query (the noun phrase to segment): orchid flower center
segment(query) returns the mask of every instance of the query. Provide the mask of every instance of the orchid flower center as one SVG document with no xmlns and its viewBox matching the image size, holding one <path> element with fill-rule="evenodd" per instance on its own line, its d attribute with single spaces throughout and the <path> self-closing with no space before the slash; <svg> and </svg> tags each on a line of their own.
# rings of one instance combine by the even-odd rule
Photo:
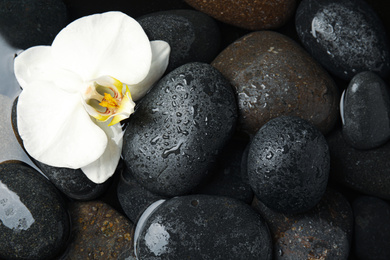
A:
<svg viewBox="0 0 390 260">
<path fill-rule="evenodd" d="M 133 114 L 135 104 L 132 99 L 128 86 L 116 79 L 110 76 L 102 76 L 95 80 L 88 83 L 86 88 L 82 95 L 83 104 L 89 115 L 100 121 L 106 121 L 112 118 L 109 126 L 113 125 L 129 117 L 132 112 Z"/>
</svg>

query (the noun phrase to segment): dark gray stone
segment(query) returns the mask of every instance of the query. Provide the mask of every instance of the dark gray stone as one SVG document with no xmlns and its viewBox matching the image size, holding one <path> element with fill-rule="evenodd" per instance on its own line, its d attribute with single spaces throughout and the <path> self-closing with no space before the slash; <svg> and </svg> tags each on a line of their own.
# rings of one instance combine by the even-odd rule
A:
<svg viewBox="0 0 390 260">
<path fill-rule="evenodd" d="M 365 196 L 361 196 L 354 200 L 352 205 L 355 218 L 354 238 L 355 248 L 355 253 L 358 259 L 373 260 L 385 260 L 390 259 L 390 205 L 385 201 L 378 198 Z"/>
<path fill-rule="evenodd" d="M 351 206 L 343 195 L 330 189 L 328 189 L 319 203 L 312 209 L 302 214 L 285 214 L 274 211 L 266 206 L 257 199 L 254 200 L 253 206 L 264 218 L 269 226 L 274 245 L 274 259 L 280 260 L 315 259 L 331 259 L 344 260 L 348 259 L 352 242 L 353 224 L 353 214 Z"/>
<path fill-rule="evenodd" d="M 63 1 L 59 0 L 0 0 L 0 32 L 11 45 L 18 48 L 25 49 L 37 45 L 50 45 L 55 37 L 62 28 L 66 26 L 68 22 L 67 9 Z"/>
<path fill-rule="evenodd" d="M 367 194 L 385 199 L 390 199 L 390 173 L 389 175 L 390 163 L 389 157 L 390 151 L 390 142 L 376 148 L 368 150 L 359 150 L 352 147 L 345 141 L 341 132 L 341 129 L 338 129 L 326 137 L 329 146 L 331 162 L 331 166 L 330 175 L 331 179 L 339 183 L 347 186 L 354 190 Z"/>
<path fill-rule="evenodd" d="M 137 182 L 130 172 L 125 168 L 122 173 L 117 188 L 117 194 L 121 207 L 127 216 L 133 223 L 137 223 L 139 218 L 143 213 L 152 203 L 157 201 L 161 199 L 165 199 L 165 197 L 155 194 L 151 192 Z"/>
<path fill-rule="evenodd" d="M 390 71 L 390 52 L 388 39 L 384 28 L 379 18 L 370 6 L 364 0 L 303 0 L 298 7 L 296 14 L 296 28 L 301 41 L 310 54 L 318 60 L 323 66 L 334 74 L 343 79 L 349 80 L 355 75 L 360 72 L 367 71 L 372 71 L 377 73 L 382 77 L 386 77 Z"/>
<path fill-rule="evenodd" d="M 389 88 L 381 78 L 372 72 L 362 72 L 354 76 L 344 94 L 344 99 L 342 99 L 340 104 L 343 121 L 342 132 L 345 139 L 352 147 L 359 149 L 369 149 L 377 147 L 387 142 L 390 138 L 390 97 Z"/>
<path fill-rule="evenodd" d="M 0 165 L 0 258 L 9 260 L 16 259 L 52 259 L 64 250 L 67 244 L 70 233 L 70 219 L 62 197 L 51 183 L 47 179 L 34 169 L 20 162 L 5 162 Z"/>
<path fill-rule="evenodd" d="M 189 63 L 178 68 L 167 75 L 139 102 L 136 111 L 131 117 L 124 134 L 123 157 L 127 166 L 139 183 L 154 193 L 166 196 L 175 196 L 188 193 L 200 183 L 214 164 L 218 154 L 230 138 L 234 130 L 237 117 L 237 109 L 233 89 L 229 83 L 218 71 L 208 64 L 200 63 Z"/>
<path fill-rule="evenodd" d="M 31 157 L 30 158 L 52 183 L 63 193 L 70 198 L 80 200 L 90 200 L 96 198 L 102 194 L 106 191 L 109 185 L 111 179 L 101 184 L 97 184 L 88 179 L 81 169 L 75 169 L 55 167 L 42 163 Z M 18 98 L 16 98 L 13 105 L 11 119 L 14 132 L 21 146 L 23 147 L 23 143 L 18 133 L 17 126 L 17 102 Z"/>
<path fill-rule="evenodd" d="M 328 180 L 330 163 L 328 146 L 324 137 L 319 130 L 305 120 L 295 117 L 282 116 L 271 120 L 260 129 L 253 139 L 250 145 L 248 157 L 248 175 L 250 183 L 258 199 L 272 209 L 285 213 L 295 213 L 307 211 L 312 208 L 319 202 L 325 191 Z"/>
<path fill-rule="evenodd" d="M 145 31 L 150 40 L 163 40 L 169 43 L 171 50 L 167 72 L 169 72 L 184 64 L 191 62 L 204 62 L 208 63 L 212 61 L 218 53 L 220 45 L 220 31 L 215 21 L 210 17 L 203 13 L 192 10 L 173 10 L 169 11 L 164 11 L 153 13 L 137 18 L 137 20 Z"/>
<path fill-rule="evenodd" d="M 267 225 L 261 216 L 248 205 L 238 200 L 224 197 L 201 195 L 192 195 L 181 197 L 175 197 L 161 204 L 146 220 L 138 238 L 135 250 L 139 259 L 185 259 L 189 256 L 194 259 L 211 259 L 215 260 L 236 259 L 272 259 L 272 250 L 271 239 Z"/>
</svg>

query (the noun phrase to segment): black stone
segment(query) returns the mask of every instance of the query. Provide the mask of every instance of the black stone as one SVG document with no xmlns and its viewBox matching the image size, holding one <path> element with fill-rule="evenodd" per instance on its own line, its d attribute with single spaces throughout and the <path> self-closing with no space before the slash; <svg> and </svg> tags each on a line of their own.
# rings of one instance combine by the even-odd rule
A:
<svg viewBox="0 0 390 260">
<path fill-rule="evenodd" d="M 42 163 L 31 157 L 30 158 L 51 182 L 63 193 L 70 198 L 80 200 L 89 200 L 94 199 L 98 197 L 104 193 L 107 189 L 110 183 L 110 179 L 105 182 L 101 184 L 97 184 L 88 179 L 81 169 L 75 169 L 55 167 Z M 12 125 L 15 134 L 21 146 L 23 147 L 23 142 L 20 137 L 17 128 L 17 104 L 18 98 L 16 98 L 13 104 L 11 117 Z"/>
<path fill-rule="evenodd" d="M 212 195 L 225 196 L 238 199 L 248 204 L 252 202 L 254 195 L 248 181 L 241 177 L 242 171 L 241 169 L 242 165 L 242 160 L 244 151 L 247 146 L 245 141 L 238 139 L 232 139 L 223 150 L 220 155 L 214 168 L 211 172 L 209 177 L 204 180 L 199 186 L 192 191 L 193 194 L 199 194 Z"/>
<path fill-rule="evenodd" d="M 202 62 L 209 63 L 215 58 L 218 53 L 220 45 L 220 31 L 215 21 L 210 17 L 203 13 L 192 10 L 173 10 L 169 11 L 164 11 L 153 13 L 137 18 L 137 20 L 145 31 L 150 40 L 163 40 L 169 43 L 171 50 L 167 72 L 169 72 L 184 64 L 191 62 Z"/>
<path fill-rule="evenodd" d="M 385 201 L 378 198 L 365 196 L 360 196 L 352 203 L 355 219 L 354 250 L 358 259 L 373 260 L 383 260 L 390 259 L 390 205 Z"/>
<path fill-rule="evenodd" d="M 51 259 L 63 251 L 67 244 L 70 233 L 70 219 L 63 199 L 55 188 L 47 179 L 34 169 L 20 162 L 5 162 L 0 165 L 0 258 L 9 260 L 16 259 Z"/>
<path fill-rule="evenodd" d="M 201 182 L 216 161 L 217 155 L 230 138 L 235 128 L 237 116 L 237 109 L 233 89 L 227 80 L 212 66 L 202 63 L 189 63 L 178 68 L 167 75 L 139 102 L 135 112 L 130 118 L 128 125 L 125 131 L 122 155 L 127 166 L 139 183 L 154 193 L 166 196 L 175 196 L 188 193 Z"/>
<path fill-rule="evenodd" d="M 250 183 L 257 198 L 269 207 L 275 210 L 285 213 L 296 213 L 306 211 L 313 207 L 319 202 L 325 191 L 328 179 L 330 163 L 328 146 L 324 137 L 319 130 L 306 121 L 297 117 L 283 116 L 271 120 L 267 123 L 257 132 L 250 145 L 248 157 L 248 175 Z"/>
<path fill-rule="evenodd" d="M 341 110 L 343 121 L 342 132 L 345 139 L 352 147 L 359 149 L 369 149 L 377 147 L 387 142 L 390 138 L 390 97 L 389 88 L 381 78 L 372 72 L 362 72 L 354 76 L 344 94 L 344 98 L 341 102 Z"/>
<path fill-rule="evenodd" d="M 248 205 L 240 201 L 231 198 L 205 195 L 192 195 L 181 197 L 176 197 L 165 202 L 152 213 L 146 221 L 136 243 L 136 252 L 139 259 L 187 259 L 189 255 L 194 259 L 247 259 L 272 259 L 272 243 L 267 225 L 261 216 Z"/>
<path fill-rule="evenodd" d="M 0 3 L 0 32 L 8 42 L 11 45 L 18 48 L 25 49 L 37 45 L 50 45 L 55 37 L 62 28 L 66 26 L 68 22 L 67 9 L 63 1 L 59 0 L 2 0 Z"/>
<path fill-rule="evenodd" d="M 129 171 L 125 168 L 121 175 L 117 188 L 117 193 L 118 199 L 122 208 L 126 215 L 133 223 L 137 223 L 139 218 L 148 207 L 153 203 L 161 199 L 166 199 L 165 197 L 155 194 L 151 192 L 138 183 Z"/>
<path fill-rule="evenodd" d="M 316 59 L 327 69 L 339 77 L 348 80 L 358 73 L 365 71 L 372 71 L 384 78 L 390 73 L 390 48 L 385 29 L 377 15 L 369 5 L 364 0 L 303 0 L 298 7 L 296 14 L 296 28 L 299 37 L 304 46 L 312 56 Z"/>
<path fill-rule="evenodd" d="M 274 211 L 266 206 L 257 199 L 254 200 L 253 206 L 264 218 L 268 224 L 273 239 L 274 259 L 289 259 L 293 260 L 298 259 L 333 259 L 344 260 L 348 259 L 352 242 L 353 224 L 353 214 L 351 206 L 344 196 L 340 193 L 328 188 L 322 199 L 313 209 L 301 214 L 285 214 Z"/>
<path fill-rule="evenodd" d="M 329 146 L 331 162 L 331 167 L 330 174 L 331 180 L 347 186 L 352 189 L 370 195 L 386 199 L 390 199 L 390 174 L 389 176 L 390 162 L 389 158 L 390 150 L 390 142 L 376 148 L 368 150 L 359 150 L 352 147 L 345 141 L 340 129 L 338 129 L 326 137 Z"/>
</svg>

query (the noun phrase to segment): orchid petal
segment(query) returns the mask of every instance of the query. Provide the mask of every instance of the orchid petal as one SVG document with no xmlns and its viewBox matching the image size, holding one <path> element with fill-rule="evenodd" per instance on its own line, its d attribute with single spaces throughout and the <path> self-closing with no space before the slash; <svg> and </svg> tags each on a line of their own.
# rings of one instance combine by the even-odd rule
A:
<svg viewBox="0 0 390 260">
<path fill-rule="evenodd" d="M 143 97 L 152 87 L 157 80 L 159 80 L 164 73 L 168 65 L 170 52 L 170 47 L 168 43 L 164 41 L 151 41 L 150 43 L 152 51 L 152 61 L 150 69 L 145 79 L 137 84 L 129 85 L 130 92 L 134 101 L 136 101 Z"/>
<path fill-rule="evenodd" d="M 143 80 L 148 73 L 152 58 L 151 50 L 148 38 L 140 25 L 132 18 L 120 12 L 106 12 L 106 13 L 87 16 L 74 21 L 62 30 L 55 38 L 52 45 L 52 50 L 54 58 L 65 68 L 73 71 L 81 76 L 85 81 L 97 78 L 103 75 L 109 75 L 117 79 L 126 84 L 135 84 Z"/>
<path fill-rule="evenodd" d="M 35 46 L 24 51 L 15 58 L 14 63 L 14 72 L 20 86 L 24 89 L 29 86 L 29 83 L 36 81 L 49 81 L 55 83 L 51 84 L 69 92 L 74 92 L 79 91 L 76 86 L 80 86 L 81 78 L 76 74 L 70 71 L 60 68 L 54 60 L 52 56 L 51 47 L 47 46 Z"/>
<path fill-rule="evenodd" d="M 81 169 L 88 178 L 95 183 L 102 183 L 106 181 L 110 177 L 114 174 L 120 158 L 122 148 L 123 138 L 123 132 L 120 124 L 109 127 L 107 122 L 100 122 L 96 120 L 95 121 L 96 124 L 103 129 L 107 136 L 108 142 L 107 147 L 102 156 L 95 161 L 88 165 L 81 168 Z"/>
<path fill-rule="evenodd" d="M 93 123 L 80 101 L 80 95 L 67 92 L 57 88 L 53 88 L 49 82 L 40 81 L 36 81 L 22 91 L 19 97 L 17 108 L 17 122 L 19 134 L 24 142 L 24 146 L 27 151 L 32 157 L 41 162 L 53 166 L 77 169 L 89 164 L 99 158 L 105 150 L 107 145 L 107 138 L 105 132 Z"/>
</svg>

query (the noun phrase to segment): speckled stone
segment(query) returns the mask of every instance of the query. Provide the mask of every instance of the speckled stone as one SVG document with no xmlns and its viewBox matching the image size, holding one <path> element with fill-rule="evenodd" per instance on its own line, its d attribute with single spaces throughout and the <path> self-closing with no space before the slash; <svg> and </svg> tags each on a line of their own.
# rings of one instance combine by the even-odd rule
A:
<svg viewBox="0 0 390 260">
<path fill-rule="evenodd" d="M 84 259 L 125 259 L 133 255 L 133 243 L 132 234 L 133 224 L 125 217 L 103 202 L 97 201 L 91 201 L 87 202 L 72 202 L 69 207 L 73 225 L 71 240 L 66 253 L 62 258 L 63 260 Z"/>
<path fill-rule="evenodd" d="M 215 163 L 217 156 L 231 137 L 235 129 L 237 114 L 237 108 L 233 88 L 225 78 L 214 68 L 210 65 L 205 63 L 189 63 L 174 70 L 161 79 L 153 89 L 138 103 L 138 107 L 131 117 L 123 138 L 123 150 L 122 154 L 126 165 L 138 182 L 152 192 L 169 197 L 186 194 L 198 185 Z"/>
<path fill-rule="evenodd" d="M 307 52 L 291 39 L 279 33 L 268 31 L 252 32 L 239 39 L 222 51 L 212 63 L 230 82 L 236 88 L 239 108 L 239 126 L 241 131 L 253 136 L 260 127 L 273 118 L 283 115 L 297 116 L 307 120 L 313 124 L 325 134 L 332 129 L 338 117 L 339 92 L 333 80 L 328 74 Z"/>
<path fill-rule="evenodd" d="M 81 169 L 75 169 L 55 167 L 42 163 L 38 161 L 33 158 L 31 159 L 51 182 L 63 193 L 70 198 L 80 200 L 89 200 L 94 199 L 103 194 L 107 189 L 110 183 L 110 179 L 102 184 L 97 184 L 88 179 Z M 13 104 L 11 117 L 12 127 L 14 131 L 15 135 L 18 140 L 20 145 L 23 147 L 23 143 L 18 133 L 17 126 L 17 97 Z"/>
<path fill-rule="evenodd" d="M 247 160 L 249 183 L 258 199 L 273 210 L 279 211 L 285 213 L 298 213 L 306 211 L 314 207 L 321 199 L 326 189 L 328 181 L 330 163 L 328 146 L 324 137 L 315 127 L 306 121 L 297 117 L 282 116 L 271 120 L 260 129 L 252 140 L 250 146 Z"/>
<path fill-rule="evenodd" d="M 146 220 L 137 241 L 136 252 L 139 259 L 164 259 L 179 260 L 186 259 L 190 256 L 194 259 L 211 259 L 216 260 L 235 259 L 256 260 L 261 259 L 268 260 L 272 259 L 272 243 L 267 225 L 260 215 L 248 205 L 238 200 L 224 197 L 201 195 L 190 195 L 170 199 L 161 204 Z"/>
<path fill-rule="evenodd" d="M 390 199 L 390 174 L 389 176 L 390 162 L 389 158 L 390 150 L 390 141 L 380 147 L 368 150 L 359 150 L 352 147 L 345 141 L 341 133 L 341 129 L 338 129 L 326 137 L 329 146 L 331 162 L 330 178 L 335 181 L 360 192 L 385 199 Z"/>
<path fill-rule="evenodd" d="M 310 54 L 314 57 L 327 69 L 337 76 L 346 80 L 350 80 L 355 75 L 360 72 L 367 71 L 372 71 L 379 74 L 382 78 L 390 74 L 390 47 L 385 28 L 376 14 L 370 6 L 364 0 L 303 0 L 298 7 L 296 14 L 296 30 L 301 41 Z"/>
<path fill-rule="evenodd" d="M 220 21 L 240 27 L 252 30 L 273 29 L 281 27 L 294 13 L 296 5 L 296 0 L 277 0 L 261 1 L 245 0 L 237 1 L 231 0 L 227 1 L 221 0 L 206 1 L 198 0 L 185 0 L 185 2 L 196 9 L 209 15 Z"/>
<path fill-rule="evenodd" d="M 375 197 L 361 196 L 354 200 L 352 204 L 355 218 L 354 239 L 355 244 L 354 249 L 356 255 L 358 259 L 373 260 L 385 260 L 390 259 L 390 206 L 388 202 Z"/>
<path fill-rule="evenodd" d="M 0 2 L 0 32 L 12 46 L 24 49 L 37 45 L 50 45 L 54 38 L 61 29 L 67 25 L 68 21 L 67 10 L 65 4 L 60 0 L 4 0 Z"/>
<path fill-rule="evenodd" d="M 269 226 L 274 246 L 274 259 L 287 259 L 291 260 L 302 259 L 333 259 L 344 260 L 348 259 L 349 254 L 352 241 L 353 219 L 353 215 L 351 207 L 348 201 L 339 193 L 332 190 L 327 190 L 321 201 L 311 210 L 303 214 L 292 215 L 279 213 L 272 210 L 267 207 L 258 200 L 254 200 L 253 206 L 265 219 Z"/>
<path fill-rule="evenodd" d="M 390 95 L 389 88 L 383 80 L 373 72 L 361 72 L 353 77 L 348 87 L 343 94 L 340 103 L 340 110 L 342 118 L 342 132 L 345 140 L 353 147 L 359 149 L 369 149 L 377 147 L 387 142 L 390 138 Z"/>
<path fill-rule="evenodd" d="M 9 260 L 18 259 L 52 259 L 62 252 L 66 248 L 70 233 L 70 221 L 67 209 L 63 199 L 56 189 L 47 179 L 34 169 L 20 162 L 5 162 L 0 165 L 0 259 L 5 259 Z"/>
<path fill-rule="evenodd" d="M 215 21 L 210 17 L 203 13 L 193 10 L 173 10 L 169 11 L 164 11 L 153 13 L 137 18 L 137 20 L 144 30 L 150 40 L 162 40 L 168 42 L 171 48 L 167 73 L 180 66 L 190 62 L 202 62 L 209 63 L 217 56 L 220 45 L 220 31 Z"/>
</svg>

